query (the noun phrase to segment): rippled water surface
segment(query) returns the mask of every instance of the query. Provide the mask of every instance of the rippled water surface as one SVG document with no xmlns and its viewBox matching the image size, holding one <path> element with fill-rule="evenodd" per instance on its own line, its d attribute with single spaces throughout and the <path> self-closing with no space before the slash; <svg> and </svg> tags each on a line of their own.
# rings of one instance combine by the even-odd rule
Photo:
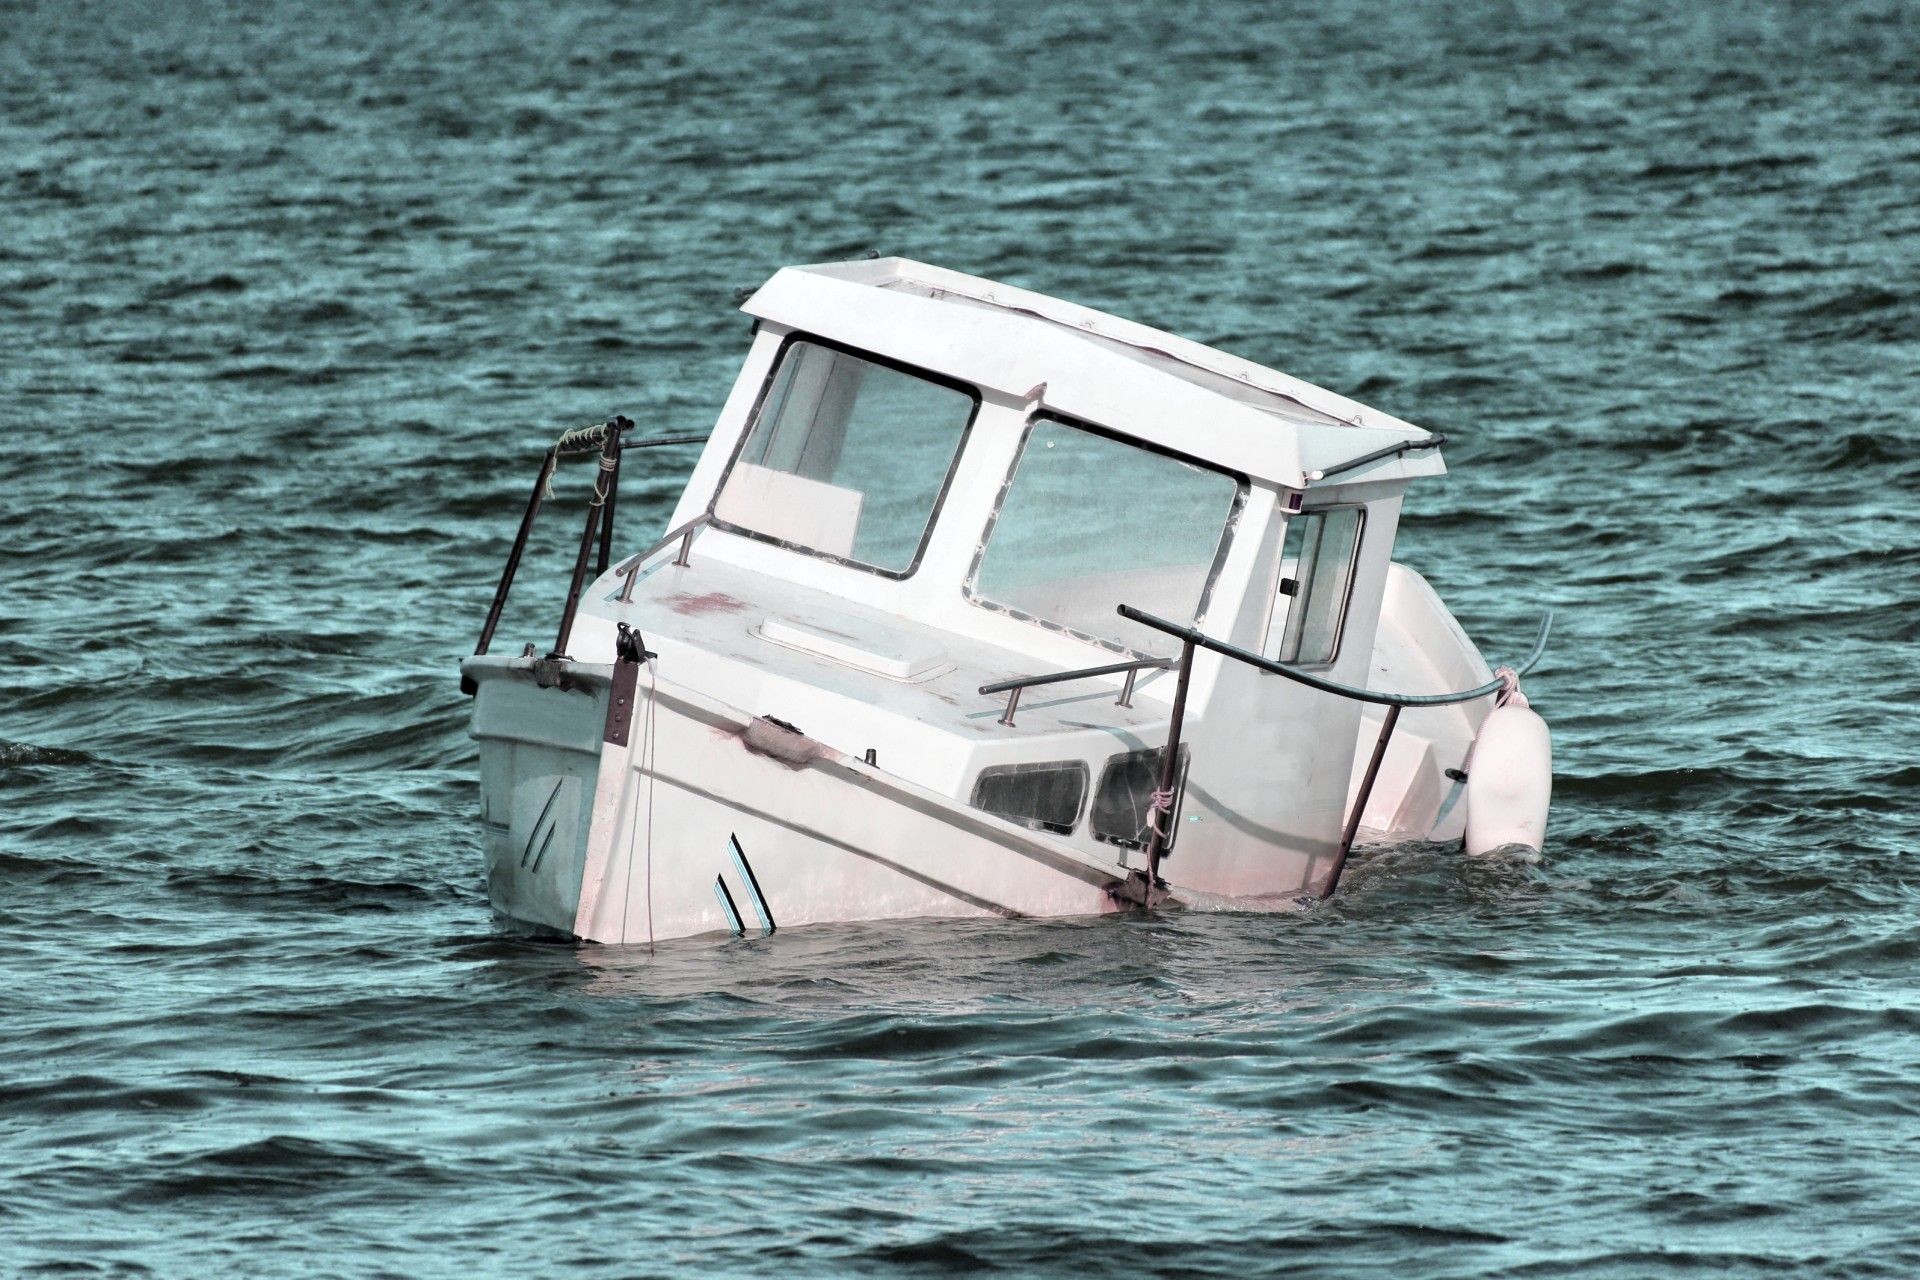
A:
<svg viewBox="0 0 1920 1280">
<path fill-rule="evenodd" d="M 109 5 L 0 3 L 0 1272 L 37 1274 L 778 1275 L 1005 1269 L 1018 1274 L 1423 1276 L 1913 1275 L 1920 1271 L 1920 887 L 1916 887 L 1920 465 L 1913 406 L 1920 352 L 1920 21 L 1896 0 L 1821 5 L 1085 6 Z M 734 297 L 779 267 L 876 250 L 924 258 L 1118 311 L 1284 368 L 1451 435 L 1451 477 L 1415 492 L 1401 547 L 1492 652 L 1515 648 L 1542 603 L 1560 610 L 1555 649 L 1528 688 L 1555 728 L 1559 791 L 1543 865 L 1471 865 L 1444 847 L 1375 852 L 1335 903 L 1303 915 L 848 927 L 643 952 L 530 944 L 495 933 L 482 896 L 474 757 L 456 684 L 540 449 L 558 429 L 621 411 L 662 432 L 710 425 L 746 344 Z M 693 454 L 677 448 L 621 496 L 629 545 L 657 533 Z M 507 642 L 549 634 L 566 553 L 557 531 L 531 563 Z"/>
</svg>

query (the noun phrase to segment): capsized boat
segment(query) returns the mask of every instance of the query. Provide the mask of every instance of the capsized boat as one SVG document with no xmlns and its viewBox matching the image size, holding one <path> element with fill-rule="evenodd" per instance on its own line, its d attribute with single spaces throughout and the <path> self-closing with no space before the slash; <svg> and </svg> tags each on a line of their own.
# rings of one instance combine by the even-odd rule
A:
<svg viewBox="0 0 1920 1280">
<path fill-rule="evenodd" d="M 1545 646 L 1546 620 L 1527 659 L 1496 674 L 1423 577 L 1391 557 L 1408 487 L 1444 473 L 1440 437 L 1327 390 L 1193 342 L 1052 298 L 902 258 L 781 269 L 743 305 L 755 322 L 746 360 L 711 433 L 643 438 L 626 417 L 564 434 L 546 453 L 475 653 L 461 667 L 479 753 L 489 900 L 511 923 L 616 944 L 902 917 L 1048 917 L 1229 902 L 1307 902 L 1333 893 L 1357 839 L 1463 841 L 1469 853 L 1542 846 L 1551 781 L 1549 734 L 1518 686 Z M 599 463 L 554 644 L 505 657 L 489 651 L 520 560 L 559 461 L 579 453 Z M 614 563 L 615 520 L 623 458 L 636 449 L 705 440 L 664 538 Z"/>
</svg>

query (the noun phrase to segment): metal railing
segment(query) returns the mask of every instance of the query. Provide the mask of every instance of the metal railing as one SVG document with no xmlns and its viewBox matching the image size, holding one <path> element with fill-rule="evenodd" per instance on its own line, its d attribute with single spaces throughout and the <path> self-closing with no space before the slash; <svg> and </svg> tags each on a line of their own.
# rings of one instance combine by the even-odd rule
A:
<svg viewBox="0 0 1920 1280">
<path fill-rule="evenodd" d="M 1448 438 L 1441 434 L 1432 434 L 1422 439 L 1402 441 L 1308 473 L 1305 478 L 1310 482 L 1316 482 L 1329 477 L 1352 471 L 1377 461 L 1411 452 L 1421 451 L 1442 447 Z"/>
<path fill-rule="evenodd" d="M 1006 708 L 998 723 L 1012 727 L 1021 693 L 1029 688 L 1125 672 L 1126 678 L 1116 702 L 1119 706 L 1130 707 L 1137 677 L 1140 671 L 1150 669 L 1172 669 L 1175 660 L 1167 658 L 1150 658 L 1011 679 L 980 686 L 979 692 L 983 697 L 1005 692 L 1009 694 Z"/>
<path fill-rule="evenodd" d="M 1209 636 L 1191 626 L 1169 621 L 1127 605 L 1120 605 L 1118 615 L 1182 641 L 1179 675 L 1155 802 L 1161 816 L 1170 815 L 1178 806 L 1173 802 L 1179 748 L 1194 651 L 1202 648 L 1320 691 L 1389 708 L 1353 806 L 1344 825 L 1338 855 L 1320 898 L 1330 897 L 1337 887 L 1401 709 L 1459 704 L 1497 693 L 1509 685 L 1502 677 L 1461 692 L 1428 695 L 1385 693 L 1344 684 L 1294 668 Z M 1161 821 L 1150 823 L 1145 883 L 1134 887 L 1138 902 L 1149 903 L 1162 885 L 1157 872 L 1169 835 Z M 1553 616 L 1550 610 L 1542 617 L 1533 648 L 1525 659 L 1511 668 L 1519 676 L 1531 670 L 1544 654 Z"/>
<path fill-rule="evenodd" d="M 677 540 L 682 544 L 672 564 L 683 567 L 690 565 L 690 549 L 695 533 L 712 522 L 712 512 L 704 512 L 671 530 L 650 547 L 623 562 L 615 568 L 615 573 L 627 577 L 620 596 L 621 603 L 630 602 L 642 565 Z"/>
<path fill-rule="evenodd" d="M 563 457 L 597 454 L 599 469 L 576 555 L 560 625 L 550 657 L 564 658 L 589 564 L 598 538 L 597 573 L 605 573 L 610 563 L 622 457 L 627 450 L 704 442 L 706 435 L 692 433 L 635 440 L 625 438 L 636 424 L 622 415 L 605 422 L 563 433 L 545 452 L 526 507 L 473 654 L 484 656 L 489 650 L 537 518 L 548 495 L 557 463 Z M 472 679 L 462 677 L 462 691 L 470 695 L 477 691 Z M 678 562 L 685 564 L 685 546 Z"/>
</svg>

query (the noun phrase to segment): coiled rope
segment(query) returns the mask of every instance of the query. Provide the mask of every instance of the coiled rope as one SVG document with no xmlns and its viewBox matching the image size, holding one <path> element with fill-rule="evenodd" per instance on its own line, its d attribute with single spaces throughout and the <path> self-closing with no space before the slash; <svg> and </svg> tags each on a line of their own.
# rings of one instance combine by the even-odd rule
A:
<svg viewBox="0 0 1920 1280">
<path fill-rule="evenodd" d="M 1175 791 L 1171 789 L 1156 789 L 1150 793 L 1150 802 L 1147 814 L 1147 827 L 1165 843 L 1169 840 L 1169 833 L 1163 824 L 1163 819 L 1171 814 L 1175 796 Z"/>
<path fill-rule="evenodd" d="M 548 451 L 556 458 L 577 455 L 589 452 L 600 452 L 600 475 L 597 479 L 593 506 L 603 505 L 608 485 L 607 473 L 614 469 L 614 464 L 605 451 L 608 438 L 631 429 L 636 424 L 624 416 L 617 416 L 607 421 L 564 431 Z M 553 473 L 549 468 L 542 500 L 553 498 Z"/>
</svg>

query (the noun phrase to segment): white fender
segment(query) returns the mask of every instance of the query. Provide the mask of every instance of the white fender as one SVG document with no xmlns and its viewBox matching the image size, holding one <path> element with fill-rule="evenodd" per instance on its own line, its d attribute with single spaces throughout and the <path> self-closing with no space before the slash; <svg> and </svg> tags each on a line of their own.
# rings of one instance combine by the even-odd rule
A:
<svg viewBox="0 0 1920 1280">
<path fill-rule="evenodd" d="M 1479 730 L 1471 754 L 1466 785 L 1465 852 L 1477 856 L 1517 845 L 1538 852 L 1543 845 L 1552 787 L 1551 740 L 1547 724 L 1516 690 L 1504 703 L 1491 711 Z"/>
</svg>

